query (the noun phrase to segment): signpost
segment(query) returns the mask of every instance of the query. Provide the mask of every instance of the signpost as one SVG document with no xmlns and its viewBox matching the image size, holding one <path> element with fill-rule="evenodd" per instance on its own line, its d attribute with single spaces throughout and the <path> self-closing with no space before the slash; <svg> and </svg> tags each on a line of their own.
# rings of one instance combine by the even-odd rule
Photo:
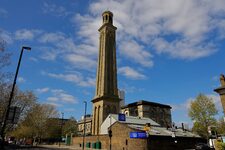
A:
<svg viewBox="0 0 225 150">
<path fill-rule="evenodd" d="M 9 111 L 9 115 L 6 122 L 10 124 L 11 123 L 12 124 L 16 124 L 18 122 L 20 114 L 21 111 L 19 107 L 13 106 L 15 107 L 10 107 Z"/>
</svg>

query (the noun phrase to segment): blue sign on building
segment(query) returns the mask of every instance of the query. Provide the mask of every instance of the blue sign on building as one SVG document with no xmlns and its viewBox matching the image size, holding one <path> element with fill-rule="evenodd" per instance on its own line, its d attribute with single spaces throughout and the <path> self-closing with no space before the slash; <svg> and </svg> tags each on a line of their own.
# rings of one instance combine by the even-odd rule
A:
<svg viewBox="0 0 225 150">
<path fill-rule="evenodd" d="M 147 133 L 145 132 L 130 132 L 130 138 L 148 138 Z"/>
<path fill-rule="evenodd" d="M 126 117 L 125 114 L 118 114 L 118 120 L 121 121 L 126 121 Z"/>
</svg>

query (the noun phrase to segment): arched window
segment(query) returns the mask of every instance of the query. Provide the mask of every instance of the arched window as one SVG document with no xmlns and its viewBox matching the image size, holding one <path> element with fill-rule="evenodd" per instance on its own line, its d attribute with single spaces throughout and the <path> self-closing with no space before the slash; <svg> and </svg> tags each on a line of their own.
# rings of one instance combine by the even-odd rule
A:
<svg viewBox="0 0 225 150">
<path fill-rule="evenodd" d="M 97 109 L 98 114 L 97 121 L 97 134 L 99 134 L 99 130 L 100 122 L 100 110 L 101 106 L 98 106 L 98 111 Z"/>
<path fill-rule="evenodd" d="M 95 135 L 96 129 L 95 131 L 96 127 L 96 122 L 97 116 L 96 118 L 97 112 L 97 107 L 95 107 L 94 110 L 94 118 L 93 122 L 94 120 L 93 125 L 93 132 Z"/>
<path fill-rule="evenodd" d="M 134 115 L 137 116 L 138 116 L 138 111 L 137 107 L 134 111 Z"/>
</svg>

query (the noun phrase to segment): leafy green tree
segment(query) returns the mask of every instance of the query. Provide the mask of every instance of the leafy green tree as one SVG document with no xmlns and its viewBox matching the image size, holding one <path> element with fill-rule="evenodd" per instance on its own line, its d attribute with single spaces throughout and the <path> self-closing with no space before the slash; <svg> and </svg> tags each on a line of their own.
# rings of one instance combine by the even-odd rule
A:
<svg viewBox="0 0 225 150">
<path fill-rule="evenodd" d="M 23 135 L 24 137 L 39 138 L 44 138 L 48 136 L 48 130 L 46 129 L 50 129 L 47 127 L 55 127 L 53 126 L 49 126 L 48 121 L 51 118 L 56 118 L 59 116 L 57 111 L 54 106 L 46 104 L 35 104 L 30 111 L 31 112 L 28 112 L 24 120 L 21 122 L 16 130 L 14 130 L 12 134 L 16 136 L 21 136 L 21 130 L 27 129 L 30 132 L 24 132 Z"/>
<path fill-rule="evenodd" d="M 190 103 L 189 113 L 188 113 L 190 118 L 192 119 L 194 123 L 193 127 L 193 131 L 200 135 L 201 136 L 208 139 L 209 138 L 208 127 L 210 126 L 214 126 L 216 125 L 216 121 L 215 116 L 217 113 L 218 112 L 212 99 L 202 94 L 199 94 L 196 98 L 195 100 Z"/>
<path fill-rule="evenodd" d="M 72 135 L 77 135 L 77 122 L 72 116 L 68 121 L 67 120 L 63 126 L 63 135 L 67 135 L 65 134 L 70 135 L 72 133 L 74 134 Z"/>
<path fill-rule="evenodd" d="M 2 83 L 6 81 L 8 81 L 8 79 L 12 79 L 10 77 L 12 76 L 10 76 L 11 74 L 10 73 L 5 71 L 4 68 L 8 66 L 10 64 L 10 60 L 11 54 L 12 53 L 6 52 L 5 45 L 6 47 L 6 43 L 0 36 L 0 83 Z"/>
<path fill-rule="evenodd" d="M 11 106 L 16 106 L 20 108 L 19 121 L 20 122 L 24 119 L 27 114 L 32 108 L 36 102 L 36 96 L 32 93 L 34 92 L 28 91 L 24 91 L 26 92 L 21 91 L 17 88 L 15 88 L 14 95 L 13 100 L 12 98 Z M 2 122 L 5 116 L 4 116 L 6 111 L 9 99 L 9 94 L 11 91 L 11 86 L 10 86 L 7 84 L 0 84 L 0 104 L 1 102 L 0 109 L 0 122 Z M 6 132 L 7 132 L 16 126 L 14 124 L 10 124 L 8 123 L 6 127 Z"/>
<path fill-rule="evenodd" d="M 44 138 L 57 138 L 61 136 L 61 120 L 58 118 L 50 118 L 46 121 L 46 125 L 45 128 L 46 134 Z"/>
<path fill-rule="evenodd" d="M 217 125 L 217 130 L 218 134 L 225 135 L 225 122 L 223 118 L 222 118 L 218 120 Z"/>
<path fill-rule="evenodd" d="M 31 126 L 26 126 L 22 124 L 20 124 L 17 128 L 10 133 L 10 135 L 16 137 L 17 139 L 28 138 L 33 138 L 33 130 Z"/>
<path fill-rule="evenodd" d="M 0 105 L 1 103 L 0 108 L 0 124 L 3 121 L 4 117 L 4 115 L 3 117 L 5 110 L 7 102 L 6 104 L 6 102 L 8 98 L 9 94 L 10 88 L 9 84 L 7 82 L 9 78 L 9 73 L 4 70 L 6 66 L 8 66 L 10 63 L 10 54 L 6 52 L 5 47 L 6 43 L 0 36 Z"/>
</svg>

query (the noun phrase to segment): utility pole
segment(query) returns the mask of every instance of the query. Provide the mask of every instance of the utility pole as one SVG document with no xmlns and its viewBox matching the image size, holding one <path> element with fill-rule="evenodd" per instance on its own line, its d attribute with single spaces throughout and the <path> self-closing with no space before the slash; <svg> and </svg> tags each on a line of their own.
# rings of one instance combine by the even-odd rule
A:
<svg viewBox="0 0 225 150">
<path fill-rule="evenodd" d="M 111 124 L 111 114 L 109 115 L 110 119 L 110 125 L 108 133 L 110 140 L 110 150 L 111 150 L 112 147 L 111 142 L 112 135 Z"/>
<path fill-rule="evenodd" d="M 61 122 L 60 135 L 59 142 L 59 146 L 60 148 L 60 144 L 62 139 L 63 127 L 63 121 L 64 113 L 62 111 L 61 115 L 62 114 Z"/>
</svg>

